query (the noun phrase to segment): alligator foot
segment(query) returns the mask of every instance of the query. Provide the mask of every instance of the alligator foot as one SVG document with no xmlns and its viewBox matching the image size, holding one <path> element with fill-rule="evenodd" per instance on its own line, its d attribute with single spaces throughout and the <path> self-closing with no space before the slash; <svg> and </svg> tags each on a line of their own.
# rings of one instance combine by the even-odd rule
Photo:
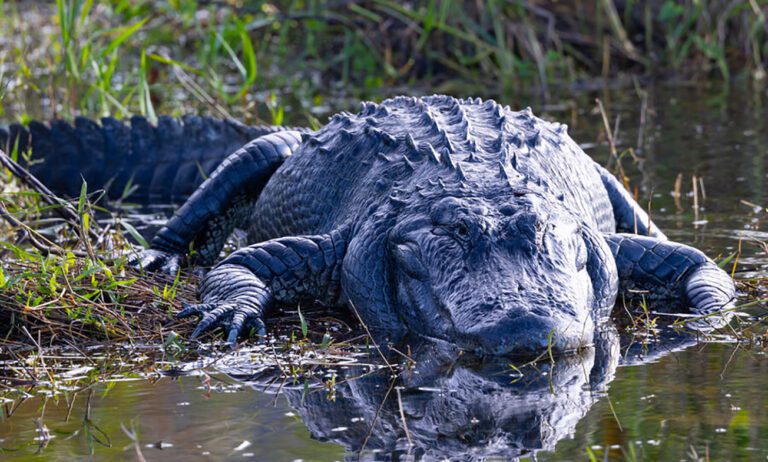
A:
<svg viewBox="0 0 768 462">
<path fill-rule="evenodd" d="M 260 309 L 239 304 L 238 302 L 225 302 L 221 303 L 182 304 L 184 309 L 178 314 L 179 319 L 195 315 L 203 315 L 202 319 L 190 338 L 195 339 L 215 324 L 227 325 L 229 331 L 227 340 L 229 344 L 234 344 L 243 329 L 247 331 L 255 330 L 257 335 L 261 337 L 266 336 L 266 328 L 262 318 L 263 314 Z"/>
<path fill-rule="evenodd" d="M 688 308 L 689 313 L 697 316 L 696 322 L 688 323 L 689 327 L 712 329 L 722 327 L 729 322 L 736 302 L 736 291 L 732 278 L 700 251 L 685 245 L 651 237 L 626 234 L 614 234 L 605 236 L 615 258 L 620 279 L 625 287 L 649 291 L 660 302 L 666 294 L 668 308 Z"/>
<path fill-rule="evenodd" d="M 266 336 L 266 329 L 263 318 L 265 310 L 271 299 L 268 288 L 260 279 L 247 269 L 237 265 L 228 265 L 224 264 L 217 267 L 208 274 L 202 282 L 200 288 L 201 304 L 184 304 L 183 309 L 177 316 L 182 319 L 194 315 L 201 315 L 202 319 L 190 337 L 194 339 L 209 329 L 218 325 L 224 328 L 228 333 L 227 342 L 234 345 L 242 331 L 253 329 L 261 337 Z"/>
<path fill-rule="evenodd" d="M 341 265 L 346 249 L 348 228 L 343 228 L 324 235 L 286 237 L 263 242 L 236 251 L 211 270 L 202 280 L 199 291 L 200 304 L 185 306 L 179 317 L 187 317 L 195 314 L 202 315 L 202 319 L 192 336 L 196 337 L 217 324 L 228 331 L 228 342 L 233 344 L 243 329 L 253 327 L 260 336 L 265 336 L 264 313 L 273 302 L 294 304 L 306 300 L 316 301 L 335 300 L 340 292 Z"/>
</svg>

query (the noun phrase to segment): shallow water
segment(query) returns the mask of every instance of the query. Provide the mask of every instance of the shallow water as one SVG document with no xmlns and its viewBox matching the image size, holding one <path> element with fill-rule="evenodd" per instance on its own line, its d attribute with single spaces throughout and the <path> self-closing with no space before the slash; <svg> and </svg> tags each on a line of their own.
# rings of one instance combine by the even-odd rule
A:
<svg viewBox="0 0 768 462">
<path fill-rule="evenodd" d="M 635 357 L 643 349 L 624 338 L 620 349 L 615 337 L 604 347 L 578 358 L 560 359 L 517 371 L 506 364 L 433 365 L 434 355 L 424 355 L 426 365 L 401 391 L 391 390 L 386 404 L 380 405 L 391 384 L 387 370 L 349 382 L 342 380 L 369 371 L 355 368 L 336 370 L 335 401 L 329 400 L 329 391 L 315 385 L 331 377 L 306 385 L 300 380 L 277 389 L 264 377 L 245 377 L 243 371 L 227 370 L 246 382 L 219 374 L 227 362 L 209 370 L 214 377 L 211 382 L 199 375 L 180 378 L 136 379 L 94 386 L 88 414 L 88 391 L 79 392 L 70 411 L 63 396 L 45 401 L 39 394 L 23 402 L 8 416 L 15 403 L 6 403 L 0 433 L 3 460 L 66 460 L 92 454 L 94 459 L 120 458 L 135 460 L 137 452 L 121 426 L 138 431 L 138 447 L 146 460 L 172 459 L 195 460 L 354 460 L 372 421 L 378 421 L 362 452 L 362 460 L 385 459 L 401 456 L 430 459 L 464 454 L 505 460 L 516 454 L 525 460 L 533 450 L 539 460 L 588 460 L 590 452 L 597 458 L 652 460 L 765 460 L 768 456 L 768 363 L 762 348 L 735 343 L 724 334 L 705 343 L 675 340 L 653 346 L 646 361 Z M 672 239 L 698 247 L 713 257 L 730 255 L 742 245 L 735 274 L 742 279 L 765 274 L 768 257 L 760 244 L 768 235 L 764 225 L 768 200 L 768 95 L 764 89 L 742 88 L 736 83 L 730 89 L 719 86 L 658 86 L 649 90 L 642 138 L 638 136 L 643 104 L 634 89 L 563 97 L 556 106 L 524 98 L 498 98 L 514 107 L 531 105 L 538 114 L 570 124 L 569 133 L 601 163 L 608 157 L 600 115 L 594 111 L 594 97 L 600 97 L 608 109 L 612 126 L 619 115 L 618 151 L 641 145 L 638 164 L 626 154 L 622 162 L 644 204 L 650 200 L 654 219 Z M 36 419 L 41 417 L 52 438 L 42 445 Z M 702 179 L 697 183 L 699 211 L 693 211 L 692 174 Z M 679 173 L 683 198 L 676 202 L 672 194 Z M 763 306 L 752 306 L 748 313 L 760 317 Z M 408 455 L 408 437 L 420 446 Z M 409 431 L 404 431 L 400 414 L 401 403 Z M 656 354 L 653 349 L 676 351 Z M 753 331 L 764 332 L 759 322 Z"/>
</svg>

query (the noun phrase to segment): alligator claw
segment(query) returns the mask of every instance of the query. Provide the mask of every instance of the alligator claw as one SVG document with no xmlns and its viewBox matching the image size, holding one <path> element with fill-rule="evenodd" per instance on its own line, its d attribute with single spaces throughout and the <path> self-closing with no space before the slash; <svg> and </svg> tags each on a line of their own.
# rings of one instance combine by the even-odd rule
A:
<svg viewBox="0 0 768 462">
<path fill-rule="evenodd" d="M 196 315 L 203 315 L 201 320 L 191 335 L 191 339 L 195 339 L 214 326 L 219 325 L 228 331 L 227 342 L 232 345 L 236 344 L 237 339 L 244 330 L 255 329 L 258 336 L 262 337 L 266 335 L 266 327 L 262 319 L 262 313 L 260 309 L 247 306 L 236 302 L 229 302 L 192 304 L 183 303 L 183 309 L 176 317 L 184 318 Z"/>
<path fill-rule="evenodd" d="M 181 255 L 153 249 L 146 249 L 133 256 L 128 262 L 129 265 L 137 269 L 152 272 L 157 271 L 174 276 L 178 273 L 181 265 Z"/>
</svg>

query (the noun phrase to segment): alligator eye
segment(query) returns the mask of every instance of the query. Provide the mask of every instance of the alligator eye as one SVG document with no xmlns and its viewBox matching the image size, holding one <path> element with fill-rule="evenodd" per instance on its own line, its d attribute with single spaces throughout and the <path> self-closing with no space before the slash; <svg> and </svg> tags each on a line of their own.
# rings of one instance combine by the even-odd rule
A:
<svg viewBox="0 0 768 462">
<path fill-rule="evenodd" d="M 469 240 L 471 233 L 471 229 L 466 221 L 462 220 L 454 225 L 454 233 L 456 237 L 463 241 Z"/>
</svg>

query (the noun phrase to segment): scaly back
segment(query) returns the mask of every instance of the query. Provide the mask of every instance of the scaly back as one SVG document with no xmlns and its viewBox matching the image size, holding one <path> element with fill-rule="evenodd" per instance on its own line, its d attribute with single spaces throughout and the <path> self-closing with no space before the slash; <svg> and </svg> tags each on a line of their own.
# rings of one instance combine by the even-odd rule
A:
<svg viewBox="0 0 768 462">
<path fill-rule="evenodd" d="M 251 231 L 255 241 L 282 236 L 327 232 L 345 221 L 364 217 L 385 201 L 411 201 L 427 190 L 443 189 L 446 195 L 501 194 L 525 189 L 549 194 L 598 230 L 608 232 L 615 230 L 612 208 L 593 162 L 566 133 L 567 126 L 547 122 L 534 116 L 529 108 L 517 113 L 494 102 L 477 99 L 460 100 L 447 96 L 432 96 L 423 98 L 401 97 L 387 100 L 380 104 L 364 103 L 359 114 L 340 113 L 334 116 L 326 126 L 314 134 L 304 134 L 302 146 L 273 176 L 260 197 Z"/>
</svg>

